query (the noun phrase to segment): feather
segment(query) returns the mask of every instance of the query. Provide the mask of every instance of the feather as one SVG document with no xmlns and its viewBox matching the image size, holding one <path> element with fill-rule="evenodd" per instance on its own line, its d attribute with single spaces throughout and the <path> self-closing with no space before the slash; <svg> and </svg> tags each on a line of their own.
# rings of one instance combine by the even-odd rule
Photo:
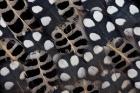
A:
<svg viewBox="0 0 140 93">
<path fill-rule="evenodd" d="M 96 0 L 92 1 L 94 0 L 90 0 L 86 1 L 88 0 L 82 0 L 84 1 L 80 0 L 82 1 L 82 5 L 83 5 L 85 11 L 99 10 L 106 10 L 106 4 L 105 0 L 99 0 L 101 1 Z"/>
<path fill-rule="evenodd" d="M 116 38 L 107 44 L 107 46 L 105 46 L 105 51 L 106 55 L 105 57 L 106 61 L 104 61 L 104 64 L 107 65 L 114 67 L 113 68 L 112 70 L 116 73 L 120 73 L 124 76 L 129 80 L 130 84 L 135 85 L 135 87 L 130 86 L 132 87 L 131 88 L 126 90 L 122 90 L 125 91 L 121 93 L 128 93 L 128 92 L 133 90 L 134 91 L 137 93 L 136 91 L 137 91 L 135 83 L 138 81 L 139 81 L 139 72 L 140 74 L 139 70 L 134 70 L 137 69 L 136 64 L 140 58 L 139 51 L 135 43 L 135 42 L 134 38 L 130 37 L 126 39 L 118 37 L 119 38 Z M 131 70 L 134 75 L 134 76 L 131 74 Z M 124 79 L 123 81 L 125 81 Z"/>
<path fill-rule="evenodd" d="M 108 51 L 107 54 L 110 58 L 111 56 L 112 62 L 112 66 L 114 66 L 116 70 L 120 70 L 122 71 L 130 65 L 134 64 L 132 63 L 139 59 L 139 50 L 138 52 L 136 45 L 135 47 L 132 41 L 128 41 L 124 39 L 120 38 L 117 38 L 115 39 L 110 43 L 107 44 L 107 49 L 104 50 Z"/>
<path fill-rule="evenodd" d="M 51 12 L 54 11 L 55 13 L 56 9 L 51 8 L 52 9 L 52 11 L 49 10 L 47 10 L 48 7 L 46 5 L 44 6 L 44 4 L 42 3 L 42 1 L 35 1 L 35 2 L 32 2 L 28 4 L 31 5 L 31 7 L 36 7 L 36 5 L 38 5 L 41 6 L 42 8 L 44 8 L 42 12 L 36 14 L 34 13 L 34 15 L 36 15 L 37 16 L 37 14 L 41 21 L 41 18 L 43 18 L 44 17 L 44 15 L 47 15 L 48 16 L 49 15 L 50 16 L 51 14 L 54 19 L 57 19 L 53 21 L 53 20 L 51 22 L 55 22 L 54 25 L 53 29 L 51 28 L 52 30 L 49 29 L 49 27 L 50 25 L 48 25 L 45 27 L 43 27 L 48 29 L 47 32 L 46 32 L 48 35 L 51 36 L 52 39 L 52 38 L 59 53 L 70 53 L 71 52 L 77 53 L 78 55 L 81 55 L 83 51 L 85 51 L 86 48 L 87 47 L 87 37 L 86 37 L 86 33 L 84 32 L 84 28 L 83 29 L 82 18 L 81 17 L 77 18 L 74 21 L 71 21 L 71 22 L 65 22 L 61 20 L 61 17 L 59 17 L 59 15 L 56 13 L 55 15 L 52 15 L 52 14 L 55 14 Z M 74 4 L 72 6 L 74 6 L 76 9 L 82 9 L 82 6 L 80 5 L 78 6 L 78 5 L 76 5 L 74 6 Z M 81 4 L 81 2 L 80 1 L 75 1 L 73 3 L 75 2 L 75 4 L 78 4 L 78 3 Z M 59 3 L 59 1 L 56 1 L 56 3 L 55 4 L 57 5 Z M 59 33 L 58 35 L 60 35 L 60 37 L 58 36 L 58 37 L 56 37 L 58 32 Z M 56 24 L 56 22 L 60 23 L 60 24 L 55 25 Z M 79 42 L 85 42 L 85 44 L 83 44 Z M 46 2 L 44 2 L 46 4 L 47 3 L 47 1 Z M 48 13 L 44 11 L 48 11 Z M 62 44 L 65 43 L 66 45 Z M 61 23 L 59 22 L 62 21 Z M 72 2 L 70 2 L 71 4 Z M 50 15 L 48 13 L 50 13 Z M 49 6 L 52 7 L 52 6 Z M 56 16 L 57 15 L 57 17 Z M 55 22 L 55 21 L 57 21 Z M 50 23 L 50 24 L 52 24 Z M 75 27 L 73 28 L 73 27 Z M 48 31 L 48 30 L 50 30 Z M 61 36 L 63 36 L 61 37 Z M 65 41 L 63 42 L 63 41 Z M 74 44 L 76 44 L 74 45 Z M 34 5 L 34 6 L 33 5 Z M 75 29 L 74 29 L 75 28 Z M 65 30 L 65 31 L 64 31 Z M 62 41 L 62 42 L 61 41 Z M 79 52 L 79 53 L 78 53 Z M 81 53 L 80 53 L 81 52 Z"/>
<path fill-rule="evenodd" d="M 24 0 L 11 0 L 13 1 L 8 0 L 4 0 L 0 2 L 0 3 L 2 6 L 0 8 L 1 15 L 5 21 L 9 28 L 15 36 L 17 38 L 21 41 L 23 41 L 24 35 L 25 37 L 26 32 L 34 30 L 38 31 L 42 31 L 40 24 L 36 21 L 34 17 L 29 11 L 27 5 Z"/>
<path fill-rule="evenodd" d="M 73 52 L 79 54 L 77 55 L 82 55 L 82 53 L 86 50 L 87 44 L 87 39 L 83 26 L 82 22 L 82 18 L 81 15 L 76 14 L 80 17 L 74 19 L 73 21 L 63 21 L 60 23 L 61 19 L 59 12 L 58 12 L 57 16 L 59 14 L 58 18 L 55 18 L 56 23 L 53 25 L 57 24 L 57 22 L 61 24 L 59 24 L 53 27 L 51 31 L 47 31 L 46 33 L 52 38 L 56 46 L 56 47 L 60 53 L 69 53 Z M 76 11 L 81 9 L 82 10 L 81 2 L 78 0 L 73 2 L 71 1 L 69 2 L 70 4 L 73 3 L 70 7 L 74 7 L 75 9 L 74 13 L 75 13 L 73 17 L 75 16 L 76 12 Z M 44 15 L 48 14 L 46 10 L 45 12 L 46 8 L 43 4 L 41 4 L 42 1 L 38 1 L 36 2 L 34 3 L 33 1 L 32 5 L 35 5 L 31 7 L 35 7 L 37 2 L 38 4 L 44 8 L 44 11 L 41 12 L 41 14 L 38 14 L 40 19 L 44 17 Z M 57 6 L 59 2 L 60 1 L 56 1 L 55 4 Z M 52 16 L 56 17 L 55 16 L 54 13 L 51 12 Z M 49 28 L 49 25 L 46 25 L 48 26 L 43 28 Z M 83 44 L 80 42 L 84 42 L 84 44 Z M 44 2 L 44 3 L 48 3 L 46 2 L 48 1 Z M 61 3 L 63 2 L 65 1 L 61 1 Z M 52 7 L 51 5 L 50 7 Z M 65 10 L 64 12 L 66 12 Z M 37 15 L 36 13 L 35 15 Z M 30 3 L 29 4 L 30 6 Z"/>
<path fill-rule="evenodd" d="M 126 0 L 122 0 L 122 2 L 120 3 L 114 0 L 111 0 L 107 2 L 107 11 L 112 20 L 117 26 L 118 30 L 123 34 L 124 30 L 128 28 L 132 28 L 137 25 L 138 25 L 140 20 L 139 15 L 140 17 L 139 8 L 135 2 L 135 0 L 128 0 L 130 1 Z M 112 9 L 113 9 L 115 10 L 111 12 Z"/>
<path fill-rule="evenodd" d="M 11 38 L 5 38 L 1 40 L 0 41 L 0 45 L 2 49 L 6 52 L 5 56 L 7 56 L 11 58 L 13 60 L 17 61 L 17 60 L 21 62 L 22 63 L 24 63 L 25 59 L 27 56 L 28 55 L 25 51 L 24 47 L 17 41 Z"/>
<path fill-rule="evenodd" d="M 4 20 L 6 21 L 7 27 L 1 29 L 3 33 L 0 39 L 0 46 L 2 49 L 0 54 L 0 60 L 2 64 L 5 64 L 12 61 L 18 61 L 23 64 L 24 68 L 26 81 L 27 85 L 19 86 L 24 89 L 28 86 L 30 91 L 33 93 L 139 93 L 140 77 L 140 64 L 139 35 L 139 8 L 138 3 L 136 4 L 136 0 L 92 0 L 56 0 L 52 2 L 52 0 L 0 0 L 0 12 Z M 14 26 L 19 28 L 21 25 L 22 29 L 11 28 Z M 18 20 L 22 23 L 17 25 L 17 21 Z M 21 73 L 15 72 L 14 75 L 18 75 Z M 0 76 L 0 79 L 4 80 L 6 79 Z M 0 75 L 2 75 L 2 71 L 0 68 Z M 11 80 L 19 81 L 16 78 Z M 5 91 L 2 87 L 2 92 L 6 92 Z M 8 34 L 7 35 L 8 31 L 13 33 Z M 20 40 L 22 42 L 18 42 L 16 39 Z M 0 85 L 3 84 L 0 80 Z M 11 12 L 8 16 L 9 10 Z M 11 16 L 13 13 L 14 17 Z M 41 22 L 41 26 L 39 25 Z"/>
<path fill-rule="evenodd" d="M 65 86 L 65 87 L 62 91 L 61 89 L 62 93 L 64 92 L 75 93 L 99 93 L 99 88 L 100 82 L 97 81 L 93 83 L 93 82 L 86 80 L 80 80 L 76 82 L 75 83 L 75 84 Z"/>
<path fill-rule="evenodd" d="M 82 55 L 85 50 L 86 50 L 87 44 L 87 37 L 85 33 L 85 29 L 84 31 L 82 20 L 83 20 L 83 8 L 82 4 L 80 0 L 68 0 L 70 1 L 64 0 L 59 0 L 61 1 L 56 1 L 55 4 L 57 7 L 58 13 L 67 20 L 71 27 L 69 29 L 69 24 L 68 26 L 66 21 L 62 26 L 62 27 L 57 28 L 56 26 L 56 28 L 52 34 L 53 36 L 52 36 L 56 42 L 56 48 L 63 51 L 59 51 L 62 52 L 63 52 L 64 49 L 64 52 L 71 52 L 71 51 L 78 54 L 78 55 Z M 58 32 L 59 30 L 60 35 L 61 33 L 62 39 L 60 36 L 60 40 L 57 41 L 56 39 L 57 39 L 56 35 Z M 61 42 L 66 42 L 64 46 L 64 43 L 61 44 Z M 76 28 L 76 31 L 72 29 Z M 53 35 L 53 33 L 57 33 L 55 34 Z M 62 32 L 61 30 L 62 28 Z M 55 39 L 54 37 L 55 35 Z M 58 31 L 57 30 L 58 28 Z M 59 37 L 58 38 L 59 40 Z"/>
<path fill-rule="evenodd" d="M 82 4 L 86 7 L 87 6 L 88 8 L 87 4 L 90 3 L 93 5 L 95 5 L 91 8 L 89 7 L 85 16 L 83 20 L 84 27 L 88 37 L 89 37 L 89 40 L 90 44 L 95 45 L 105 46 L 109 40 L 111 40 L 116 37 L 122 37 L 122 34 L 121 36 L 120 32 L 117 27 L 113 22 L 111 18 L 108 14 L 106 10 L 106 6 L 107 7 L 105 3 L 106 2 L 95 0 L 94 1 L 93 3 L 92 0 L 87 1 L 89 2 L 85 2 Z"/>
<path fill-rule="evenodd" d="M 14 37 L 11 32 L 7 27 L 4 27 L 0 26 L 0 34 L 1 32 L 0 38 L 14 38 Z"/>
<path fill-rule="evenodd" d="M 55 3 L 56 6 L 59 14 L 60 15 L 63 17 L 64 17 L 64 19 L 69 21 L 73 21 L 78 18 L 82 16 L 83 16 L 83 12 L 81 11 L 83 11 L 83 7 L 81 1 L 79 0 L 58 0 L 60 1 L 56 0 Z"/>
<path fill-rule="evenodd" d="M 52 33 L 52 37 L 55 41 L 56 48 L 61 52 L 64 53 L 71 52 L 75 53 L 79 55 L 82 55 L 85 50 L 86 50 L 87 46 L 87 41 L 85 33 L 83 28 L 80 26 L 79 25 L 81 21 L 77 21 L 79 22 L 74 22 L 72 23 L 68 22 L 63 25 L 60 27 L 56 27 L 56 28 Z"/>
<path fill-rule="evenodd" d="M 32 2 L 33 1 L 29 1 L 27 0 L 28 5 L 29 7 L 28 6 L 29 9 L 38 20 L 39 18 L 38 22 L 39 20 L 45 30 L 44 32 L 50 33 L 50 31 L 51 33 L 53 29 L 54 31 L 55 26 L 56 26 L 64 22 L 63 18 L 58 14 L 56 7 L 55 7 L 51 4 L 50 4 L 48 0 L 43 1 L 45 0 L 36 0 Z M 37 6 L 40 6 L 42 9 L 42 11 L 38 13 L 35 13 L 35 12 L 32 8 Z"/>
<path fill-rule="evenodd" d="M 26 73 L 26 77 L 30 90 L 31 88 L 32 93 L 52 93 L 55 89 L 58 86 L 54 85 L 57 83 L 58 76 L 57 78 L 57 71 L 56 67 L 51 58 L 45 51 L 34 51 L 36 52 L 31 52 L 28 56 L 26 60 L 26 62 L 24 68 Z"/>
<path fill-rule="evenodd" d="M 0 76 L 1 82 L 0 80 L 1 93 L 7 93 L 11 92 L 12 93 L 31 93 L 29 89 L 27 87 L 27 83 L 25 79 L 23 67 L 20 63 L 19 65 L 19 62 L 10 60 L 6 60 L 2 62 L 2 59 L 1 62 L 0 69 L 1 73 Z"/>
</svg>

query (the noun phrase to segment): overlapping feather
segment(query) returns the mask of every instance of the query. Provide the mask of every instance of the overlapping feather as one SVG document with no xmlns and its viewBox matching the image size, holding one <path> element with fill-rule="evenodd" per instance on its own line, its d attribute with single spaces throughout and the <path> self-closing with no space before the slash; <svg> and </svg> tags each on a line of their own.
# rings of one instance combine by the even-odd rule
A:
<svg viewBox="0 0 140 93">
<path fill-rule="evenodd" d="M 54 13 L 50 10 L 49 12 L 56 20 L 53 19 L 54 22 L 50 22 L 52 26 L 46 23 L 45 18 L 48 18 L 47 22 L 48 21 L 52 20 L 48 17 L 44 17 L 48 14 L 46 4 L 50 5 L 48 1 L 42 1 L 44 0 L 36 1 L 28 1 L 28 3 L 24 0 L 2 0 L 0 2 L 1 6 L 0 12 L 3 18 L 6 22 L 10 30 L 15 37 L 1 39 L 1 48 L 5 51 L 7 55 L 3 56 L 2 59 L 6 59 L 5 57 L 10 57 L 10 60 L 15 60 L 24 63 L 24 69 L 26 72 L 26 76 L 27 82 L 32 93 L 86 93 L 139 93 L 139 65 L 139 11 L 139 7 L 136 7 L 134 1 L 121 0 L 119 2 L 116 0 L 103 1 L 94 0 L 96 1 L 89 0 L 81 2 L 80 0 L 56 0 L 51 7 L 58 13 Z M 34 5 L 40 5 L 40 8 L 44 8 L 39 12 L 29 12 L 34 9 Z M 119 10 L 112 15 L 108 9 L 110 9 L 109 6 L 114 6 Z M 116 21 L 119 16 L 126 19 L 122 26 Z M 34 44 L 30 47 L 26 47 L 27 45 L 23 43 L 24 40 L 29 40 Z M 39 39 L 34 39 L 35 32 L 38 32 L 42 37 Z M 23 48 L 21 49 L 16 49 L 17 45 Z M 41 27 L 37 21 L 41 22 L 43 27 Z M 20 22 L 19 27 L 17 25 L 17 20 Z M 43 31 L 44 35 L 39 32 L 37 31 Z M 36 19 L 33 15 L 34 15 L 41 20 Z M 17 39 L 22 42 L 18 43 L 16 40 Z M 13 47 L 9 49 L 7 48 L 13 45 Z M 27 54 L 25 53 L 30 53 L 26 59 Z M 8 41 L 11 44 L 8 47 Z M 136 9 L 131 11 L 131 8 Z M 129 72 L 134 72 L 133 75 Z M 53 40 L 54 44 L 50 41 Z M 23 53 L 24 57 L 21 56 Z M 73 34 L 79 32 L 75 35 Z M 22 53 L 20 51 L 23 49 Z M 54 25 L 51 23 L 55 23 Z M 44 49 L 41 45 L 43 45 Z M 54 15 L 57 14 L 58 16 Z"/>
</svg>

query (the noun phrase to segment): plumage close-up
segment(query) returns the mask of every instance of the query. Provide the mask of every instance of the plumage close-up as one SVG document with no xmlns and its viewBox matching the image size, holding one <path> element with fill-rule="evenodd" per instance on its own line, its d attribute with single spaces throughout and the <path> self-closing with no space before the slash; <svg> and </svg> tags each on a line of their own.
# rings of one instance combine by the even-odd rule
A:
<svg viewBox="0 0 140 93">
<path fill-rule="evenodd" d="M 140 93 L 140 0 L 0 0 L 0 93 Z"/>
</svg>

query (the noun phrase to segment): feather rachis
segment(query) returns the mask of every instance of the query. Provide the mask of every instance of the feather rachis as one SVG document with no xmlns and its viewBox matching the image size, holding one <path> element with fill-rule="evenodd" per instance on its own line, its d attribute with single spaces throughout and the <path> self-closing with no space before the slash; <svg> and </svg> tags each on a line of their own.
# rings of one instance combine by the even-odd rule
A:
<svg viewBox="0 0 140 93">
<path fill-rule="evenodd" d="M 51 60 L 50 56 L 45 56 L 47 57 L 45 61 L 47 62 L 40 62 L 40 59 L 43 54 L 44 56 L 44 52 L 43 51 L 37 52 L 37 51 L 32 53 L 27 57 L 27 63 L 26 65 L 25 63 L 25 68 L 27 76 L 27 80 L 29 84 L 34 80 L 38 78 L 42 78 L 43 81 L 42 84 L 37 85 L 32 89 L 33 93 L 36 93 L 39 89 L 37 88 L 39 88 L 44 85 L 45 85 L 47 89 L 44 90 L 45 93 L 48 92 L 46 93 L 51 92 L 53 92 L 55 88 L 53 87 L 55 86 L 51 86 L 49 83 L 52 79 L 55 80 L 57 79 L 57 76 L 56 76 L 52 78 L 47 78 L 49 77 L 45 76 L 45 73 L 47 73 L 51 72 L 51 70 L 55 69 L 55 68 L 54 64 L 53 67 L 45 68 L 49 70 L 44 71 L 46 70 L 41 67 L 46 64 L 50 61 L 51 61 Z M 28 75 L 30 75 L 28 71 L 32 70 L 36 70 L 34 69 L 39 69 L 40 73 L 39 75 L 32 76 L 28 77 Z M 29 66 L 34 59 L 35 60 L 38 62 L 36 66 Z M 28 60 L 33 60 L 29 62 Z M 29 87 L 31 87 L 30 85 Z"/>
</svg>

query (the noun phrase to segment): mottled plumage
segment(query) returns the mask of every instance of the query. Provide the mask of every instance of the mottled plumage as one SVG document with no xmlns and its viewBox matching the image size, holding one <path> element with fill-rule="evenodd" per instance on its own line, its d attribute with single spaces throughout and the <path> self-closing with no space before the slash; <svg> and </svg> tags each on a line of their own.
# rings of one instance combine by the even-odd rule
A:
<svg viewBox="0 0 140 93">
<path fill-rule="evenodd" d="M 13 93 L 139 93 L 140 91 L 140 9 L 138 0 L 0 0 L 0 13 L 1 17 L 0 22 L 0 93 L 6 93 L 10 92 Z"/>
</svg>

